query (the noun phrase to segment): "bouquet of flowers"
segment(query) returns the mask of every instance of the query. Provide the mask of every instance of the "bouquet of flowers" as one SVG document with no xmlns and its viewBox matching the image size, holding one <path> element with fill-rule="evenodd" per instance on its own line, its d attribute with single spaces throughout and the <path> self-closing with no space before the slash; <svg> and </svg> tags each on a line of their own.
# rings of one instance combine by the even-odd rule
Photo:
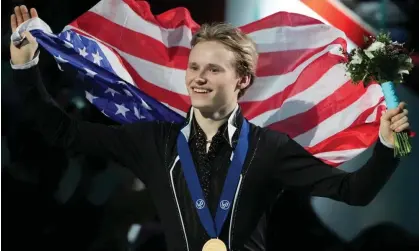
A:
<svg viewBox="0 0 419 251">
<path fill-rule="evenodd" d="M 400 103 L 395 91 L 395 85 L 403 82 L 403 75 L 408 74 L 413 67 L 412 60 L 406 48 L 400 43 L 392 41 L 389 33 L 381 33 L 374 37 L 365 37 L 366 48 L 354 48 L 350 53 L 345 53 L 348 59 L 346 65 L 347 75 L 351 78 L 353 83 L 357 84 L 362 82 L 365 87 L 372 83 L 377 83 L 381 86 L 388 109 L 395 109 Z M 410 138 L 409 132 L 404 131 L 395 134 L 395 156 L 406 156 L 411 150 Z"/>
</svg>

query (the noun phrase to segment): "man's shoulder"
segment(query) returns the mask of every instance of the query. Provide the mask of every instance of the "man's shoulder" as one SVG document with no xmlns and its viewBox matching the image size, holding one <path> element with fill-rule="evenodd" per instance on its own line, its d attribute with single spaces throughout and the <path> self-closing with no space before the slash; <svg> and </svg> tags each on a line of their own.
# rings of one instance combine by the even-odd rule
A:
<svg viewBox="0 0 419 251">
<path fill-rule="evenodd" d="M 137 131 L 141 130 L 145 130 L 148 132 L 155 132 L 160 133 L 164 132 L 166 133 L 175 132 L 180 130 L 182 124 L 173 122 L 163 121 L 143 121 L 139 122 L 136 122 L 125 125 L 125 127 L 129 130 Z"/>
<path fill-rule="evenodd" d="M 252 137 L 256 138 L 260 141 L 264 142 L 264 143 L 272 146 L 274 145 L 279 146 L 283 145 L 288 142 L 290 138 L 286 133 L 276 130 L 271 129 L 268 127 L 263 127 L 250 123 L 250 125 Z"/>
<path fill-rule="evenodd" d="M 126 133 L 127 137 L 128 137 L 135 141 L 148 142 L 151 144 L 155 144 L 160 145 L 164 143 L 170 142 L 174 142 L 174 140 L 177 136 L 182 125 L 174 122 L 156 121 L 145 121 L 143 122 L 136 122 L 128 124 L 122 125 L 123 129 Z"/>
</svg>

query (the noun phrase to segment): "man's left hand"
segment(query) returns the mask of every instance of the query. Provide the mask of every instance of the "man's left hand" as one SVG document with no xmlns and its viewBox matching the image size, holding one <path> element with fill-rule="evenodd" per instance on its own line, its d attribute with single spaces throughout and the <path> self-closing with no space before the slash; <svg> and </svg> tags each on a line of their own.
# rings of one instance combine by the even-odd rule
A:
<svg viewBox="0 0 419 251">
<path fill-rule="evenodd" d="M 408 111 L 405 107 L 407 103 L 401 102 L 397 108 L 388 110 L 382 115 L 380 125 L 380 131 L 382 139 L 387 143 L 394 146 L 395 143 L 394 132 L 401 132 L 409 128 Z"/>
</svg>

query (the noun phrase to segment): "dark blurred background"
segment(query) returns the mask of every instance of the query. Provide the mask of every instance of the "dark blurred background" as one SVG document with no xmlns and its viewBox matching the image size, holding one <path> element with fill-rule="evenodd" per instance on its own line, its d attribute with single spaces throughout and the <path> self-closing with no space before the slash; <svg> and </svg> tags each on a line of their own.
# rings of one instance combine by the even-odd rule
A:
<svg viewBox="0 0 419 251">
<path fill-rule="evenodd" d="M 48 146 L 39 134 L 29 129 L 28 123 L 20 112 L 21 103 L 13 85 L 9 60 L 10 16 L 15 5 L 25 4 L 29 7 L 35 7 L 43 20 L 50 25 L 54 33 L 59 33 L 63 27 L 96 4 L 98 0 L 71 1 L 67 0 L 2 0 L 2 66 L 1 70 L 2 132 L 1 158 L 2 164 L 2 249 L 7 250 L 31 250 L 39 248 L 61 250 L 166 250 L 164 239 L 154 207 L 142 182 L 126 169 L 113 163 L 87 156 L 82 156 Z M 266 215 L 267 221 L 261 224 L 266 232 L 269 250 L 284 250 L 310 247 L 314 250 L 385 250 L 417 250 L 415 235 L 419 233 L 419 226 L 412 226 L 408 229 L 393 222 L 381 222 L 359 231 L 354 239 L 343 238 L 339 228 L 329 224 L 313 207 L 312 198 L 306 194 L 298 194 L 285 191 Z M 410 49 L 419 51 L 419 0 L 367 1 L 346 0 L 342 2 L 372 26 L 390 30 L 400 41 L 404 41 Z M 75 87 L 75 79 L 58 70 L 54 59 L 43 51 L 40 65 L 48 91 L 68 113 L 79 119 L 108 124 L 114 124 L 82 97 Z M 175 7 L 187 7 L 196 23 L 231 20 L 226 14 L 229 0 L 198 1 L 194 0 L 149 0 L 153 13 L 158 14 Z M 418 105 L 419 87 L 418 66 L 406 80 L 406 91 Z M 257 4 L 257 1 L 242 0 L 243 5 Z M 411 224 L 419 224 L 417 217 Z M 387 18 L 383 18 L 380 14 L 387 13 Z"/>
</svg>

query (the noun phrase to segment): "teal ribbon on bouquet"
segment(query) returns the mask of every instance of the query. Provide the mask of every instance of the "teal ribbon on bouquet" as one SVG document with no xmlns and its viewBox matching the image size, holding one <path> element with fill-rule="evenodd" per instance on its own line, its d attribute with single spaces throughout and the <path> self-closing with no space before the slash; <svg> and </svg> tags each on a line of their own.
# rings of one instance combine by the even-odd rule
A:
<svg viewBox="0 0 419 251">
<path fill-rule="evenodd" d="M 410 132 L 407 130 L 400 132 L 394 132 L 395 144 L 395 150 L 394 152 L 395 156 L 404 156 L 408 155 L 411 151 L 412 147 L 410 143 Z M 386 103 L 387 109 L 393 109 L 397 108 L 400 102 L 399 101 L 396 91 L 394 83 L 390 81 L 381 84 L 381 86 L 384 96 Z"/>
</svg>

